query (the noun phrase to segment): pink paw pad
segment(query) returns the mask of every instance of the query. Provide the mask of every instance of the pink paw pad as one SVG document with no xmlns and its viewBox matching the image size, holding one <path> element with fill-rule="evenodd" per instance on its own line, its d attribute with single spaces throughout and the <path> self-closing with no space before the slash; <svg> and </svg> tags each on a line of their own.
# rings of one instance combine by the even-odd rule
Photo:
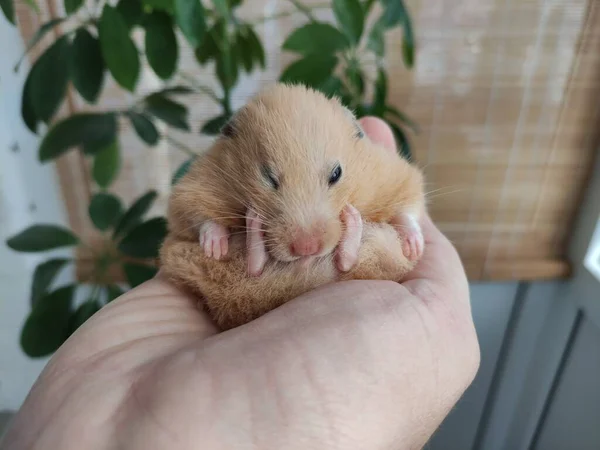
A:
<svg viewBox="0 0 600 450">
<path fill-rule="evenodd" d="M 357 262 L 362 237 L 363 227 L 362 218 L 359 211 L 351 205 L 347 205 L 341 213 L 341 218 L 343 230 L 341 239 L 336 250 L 335 258 L 338 269 L 343 272 L 349 271 Z"/>
<path fill-rule="evenodd" d="M 218 260 L 222 257 L 226 256 L 228 252 L 228 244 L 229 234 L 227 228 L 212 221 L 207 221 L 200 226 L 199 239 L 200 246 L 203 247 L 204 252 L 208 257 L 212 257 Z"/>
</svg>

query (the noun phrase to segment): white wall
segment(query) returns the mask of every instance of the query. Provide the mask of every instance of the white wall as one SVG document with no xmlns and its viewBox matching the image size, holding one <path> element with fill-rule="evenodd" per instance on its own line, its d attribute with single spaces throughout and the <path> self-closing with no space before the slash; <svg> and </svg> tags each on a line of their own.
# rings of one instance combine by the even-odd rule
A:
<svg viewBox="0 0 600 450">
<path fill-rule="evenodd" d="M 13 252 L 5 246 L 5 239 L 35 222 L 66 223 L 66 218 L 53 165 L 41 165 L 37 160 L 38 138 L 30 132 L 22 122 L 20 116 L 20 97 L 28 67 L 25 63 L 17 74 L 12 70 L 23 50 L 23 43 L 17 30 L 0 13 L 0 41 L 2 45 L 2 56 L 0 60 L 0 410 L 18 408 L 44 365 L 45 360 L 33 360 L 24 355 L 19 346 L 19 332 L 29 309 L 29 287 L 34 266 L 42 259 L 37 255 L 24 255 Z M 64 278 L 70 278 L 68 272 Z"/>
</svg>

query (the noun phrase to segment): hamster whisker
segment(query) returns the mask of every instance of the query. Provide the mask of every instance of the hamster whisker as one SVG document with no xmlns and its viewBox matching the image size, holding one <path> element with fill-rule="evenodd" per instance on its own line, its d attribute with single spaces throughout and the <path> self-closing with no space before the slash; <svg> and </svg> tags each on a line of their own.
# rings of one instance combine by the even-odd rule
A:
<svg viewBox="0 0 600 450">
<path fill-rule="evenodd" d="M 446 195 L 449 195 L 465 191 L 465 189 L 457 189 L 453 191 L 443 192 L 441 192 L 434 195 L 427 195 L 426 197 L 426 201 L 428 201 L 434 198 Z"/>
<path fill-rule="evenodd" d="M 449 189 L 453 189 L 458 188 L 462 185 L 451 185 L 449 186 L 444 186 L 434 189 L 424 192 L 424 195 L 427 196 L 433 193 Z"/>
</svg>

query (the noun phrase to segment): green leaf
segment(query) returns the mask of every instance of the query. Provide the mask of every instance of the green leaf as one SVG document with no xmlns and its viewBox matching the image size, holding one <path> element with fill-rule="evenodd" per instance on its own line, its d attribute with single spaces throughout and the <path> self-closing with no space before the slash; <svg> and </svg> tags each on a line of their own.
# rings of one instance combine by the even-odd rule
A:
<svg viewBox="0 0 600 450">
<path fill-rule="evenodd" d="M 375 90 L 373 103 L 372 114 L 373 114 L 379 117 L 382 117 L 385 111 L 385 105 L 387 94 L 387 76 L 384 70 L 381 67 L 378 71 L 378 74 L 375 85 Z"/>
<path fill-rule="evenodd" d="M 131 229 L 119 244 L 118 249 L 128 256 L 136 258 L 154 258 L 158 257 L 160 247 L 167 234 L 167 221 L 162 217 L 158 217 L 149 220 Z"/>
<path fill-rule="evenodd" d="M 218 135 L 221 131 L 222 127 L 228 122 L 231 116 L 228 114 L 224 114 L 213 118 L 206 122 L 201 129 L 201 133 L 208 135 Z"/>
<path fill-rule="evenodd" d="M 280 81 L 290 83 L 303 83 L 311 87 L 316 87 L 324 83 L 330 77 L 338 62 L 336 56 L 321 54 L 313 54 L 296 61 L 289 65 L 284 71 L 280 78 Z"/>
<path fill-rule="evenodd" d="M 37 13 L 35 14 L 39 14 L 40 12 L 39 8 L 35 0 L 25 0 L 28 5 Z"/>
<path fill-rule="evenodd" d="M 64 7 L 67 14 L 70 15 L 78 11 L 79 9 L 83 4 L 83 0 L 64 0 Z"/>
<path fill-rule="evenodd" d="M 111 113 L 83 113 L 73 115 L 59 122 L 52 127 L 43 139 L 39 149 L 39 161 L 44 162 L 56 158 L 68 150 L 73 147 L 82 145 L 99 150 L 111 144 L 116 140 L 117 128 L 117 122 L 115 114 Z"/>
<path fill-rule="evenodd" d="M 227 3 L 230 9 L 233 9 L 241 5 L 243 0 L 228 0 Z"/>
<path fill-rule="evenodd" d="M 220 19 L 215 21 L 214 25 L 209 29 L 201 43 L 195 51 L 195 55 L 198 62 L 202 65 L 209 61 L 210 59 L 214 59 L 219 52 L 219 49 L 216 42 L 221 39 L 225 31 L 225 25 L 223 20 Z"/>
<path fill-rule="evenodd" d="M 266 57 L 264 48 L 258 36 L 250 26 L 247 27 L 248 34 L 247 39 L 252 52 L 253 57 L 260 65 L 263 70 L 266 66 Z"/>
<path fill-rule="evenodd" d="M 409 68 L 412 68 L 414 65 L 414 55 L 415 51 L 414 36 L 411 23 L 408 17 L 404 24 L 404 37 L 402 45 L 403 51 L 403 57 L 405 65 Z"/>
<path fill-rule="evenodd" d="M 329 97 L 340 96 L 344 88 L 342 81 L 336 76 L 330 76 L 327 80 L 317 87 L 317 89 L 325 94 Z"/>
<path fill-rule="evenodd" d="M 163 11 L 167 13 L 172 16 L 174 13 L 174 0 L 142 0 L 145 7 L 151 10 L 156 10 Z"/>
<path fill-rule="evenodd" d="M 235 45 L 237 53 L 239 56 L 244 69 L 247 73 L 251 73 L 252 71 L 255 59 L 253 52 L 254 51 L 251 40 L 248 35 L 248 26 L 241 26 L 235 36 Z"/>
<path fill-rule="evenodd" d="M 385 108 L 385 112 L 389 114 L 395 118 L 403 123 L 410 128 L 411 128 L 414 133 L 418 134 L 420 131 L 418 124 L 411 119 L 405 114 L 400 111 L 396 108 L 388 104 Z"/>
<path fill-rule="evenodd" d="M 126 24 L 129 29 L 133 28 L 135 26 L 140 24 L 143 14 L 142 6 L 140 0 L 120 0 L 116 7 L 117 10 L 121 15 Z"/>
<path fill-rule="evenodd" d="M 238 77 L 238 59 L 234 48 L 231 47 L 231 42 L 226 41 L 222 43 L 223 46 L 216 56 L 216 70 L 217 76 L 223 87 L 226 91 L 231 89 L 236 84 Z"/>
<path fill-rule="evenodd" d="M 118 174 L 121 166 L 121 158 L 119 146 L 116 140 L 114 142 L 95 154 L 92 170 L 93 178 L 100 188 L 106 189 L 112 183 Z"/>
<path fill-rule="evenodd" d="M 187 131 L 191 131 L 187 119 L 188 111 L 185 106 L 162 95 L 157 93 L 146 97 L 145 102 L 145 111 L 151 115 L 176 128 Z"/>
<path fill-rule="evenodd" d="M 91 220 L 96 228 L 101 231 L 105 231 L 115 225 L 120 218 L 123 212 L 123 208 L 120 200 L 112 194 L 100 192 L 95 194 L 92 198 L 89 205 L 89 215 Z"/>
<path fill-rule="evenodd" d="M 389 123 L 390 127 L 391 127 L 396 140 L 396 144 L 399 155 L 410 161 L 412 160 L 411 148 L 410 143 L 404 132 L 400 127 L 393 123 Z"/>
<path fill-rule="evenodd" d="M 90 299 L 80 305 L 77 309 L 71 316 L 69 322 L 69 331 L 71 335 L 73 333 L 82 325 L 98 311 L 101 309 L 100 304 L 97 299 Z"/>
<path fill-rule="evenodd" d="M 65 258 L 54 258 L 56 259 L 51 259 L 39 264 L 34 271 L 32 282 L 30 303 L 33 308 L 40 298 L 45 295 L 58 274 L 63 267 L 71 261 Z"/>
<path fill-rule="evenodd" d="M 333 10 L 337 21 L 347 37 L 349 38 L 353 45 L 357 45 L 359 42 L 363 31 L 364 25 L 365 15 L 359 0 L 333 0 Z"/>
<path fill-rule="evenodd" d="M 171 18 L 166 13 L 160 12 L 155 12 L 146 18 L 145 27 L 145 44 L 146 56 L 151 67 L 158 76 L 163 79 L 169 79 L 175 71 L 177 64 L 179 53 L 178 46 Z"/>
<path fill-rule="evenodd" d="M 365 87 L 364 76 L 358 61 L 354 60 L 351 60 L 349 66 L 346 68 L 345 73 L 347 81 L 353 89 L 352 93 L 353 92 L 357 92 L 361 96 L 363 95 Z"/>
<path fill-rule="evenodd" d="M 136 112 L 130 111 L 125 114 L 130 120 L 138 136 L 146 143 L 151 146 L 157 145 L 159 138 L 159 133 L 152 121 L 142 114 Z"/>
<path fill-rule="evenodd" d="M 107 4 L 105 4 L 98 26 L 99 38 L 103 57 L 106 64 L 113 77 L 119 85 L 128 90 L 133 91 L 137 82 L 140 70 L 140 62 L 137 48 L 129 35 L 129 29 L 126 22 L 118 11 L 113 7 Z"/>
<path fill-rule="evenodd" d="M 26 50 L 17 63 L 15 67 L 15 71 L 17 71 L 24 58 L 29 51 L 50 31 L 56 26 L 60 24 L 66 20 L 66 18 L 57 18 L 49 21 L 41 25 L 29 41 L 26 47 Z"/>
<path fill-rule="evenodd" d="M 124 292 L 119 286 L 115 285 L 106 285 L 105 288 L 107 296 L 107 303 L 108 303 L 114 300 L 124 294 Z"/>
<path fill-rule="evenodd" d="M 29 130 L 34 133 L 37 133 L 38 119 L 33 108 L 33 105 L 31 101 L 31 76 L 32 72 L 30 71 L 25 82 L 22 93 L 21 100 L 21 114 L 23 121 Z"/>
<path fill-rule="evenodd" d="M 15 15 L 13 0 L 0 0 L 0 7 L 2 10 L 7 20 L 14 25 L 16 24 Z"/>
<path fill-rule="evenodd" d="M 200 44 L 206 31 L 206 26 L 204 9 L 200 0 L 175 0 L 175 19 L 182 32 L 190 44 L 195 48 Z"/>
<path fill-rule="evenodd" d="M 69 322 L 72 299 L 74 294 L 75 286 L 70 285 L 58 289 L 51 293 L 46 295 L 38 300 L 35 307 L 28 317 L 22 329 L 20 341 L 21 347 L 28 356 L 33 357 L 41 357 L 49 355 L 58 349 L 69 336 Z"/>
<path fill-rule="evenodd" d="M 367 17 L 372 7 L 375 2 L 375 0 L 366 0 L 363 5 L 362 8 L 364 12 L 364 16 Z"/>
<path fill-rule="evenodd" d="M 156 191 L 150 191 L 137 199 L 123 215 L 116 226 L 113 233 L 113 239 L 129 231 L 132 227 L 136 226 L 151 207 L 157 196 L 158 195 Z"/>
<path fill-rule="evenodd" d="M 367 48 L 375 53 L 379 58 L 383 58 L 385 55 L 385 43 L 384 34 L 385 28 L 381 20 L 378 20 L 372 28 L 369 34 L 367 44 Z"/>
<path fill-rule="evenodd" d="M 179 85 L 175 85 L 175 86 L 168 87 L 161 90 L 157 92 L 158 94 L 167 95 L 171 94 L 175 95 L 180 94 L 190 94 L 194 93 L 194 90 L 186 86 Z"/>
<path fill-rule="evenodd" d="M 101 51 L 99 42 L 89 31 L 84 28 L 79 28 L 76 33 L 72 46 L 70 65 L 70 70 L 71 78 L 75 87 L 84 99 L 89 103 L 95 103 L 101 90 L 103 82 L 105 66 Z"/>
<path fill-rule="evenodd" d="M 282 46 L 283 49 L 296 52 L 305 55 L 317 54 L 328 55 L 341 51 L 349 47 L 350 43 L 344 34 L 332 26 L 326 23 L 313 22 L 295 30 L 285 41 Z"/>
<path fill-rule="evenodd" d="M 31 69 L 30 101 L 37 117 L 47 123 L 53 117 L 65 96 L 69 77 L 69 62 L 70 44 L 67 36 L 63 36 L 55 42 L 40 56 Z M 47 88 L 52 85 L 51 89 Z"/>
<path fill-rule="evenodd" d="M 172 185 L 175 185 L 188 171 L 194 160 L 194 158 L 190 158 L 190 159 L 181 164 L 180 166 L 175 172 L 172 178 Z"/>
<path fill-rule="evenodd" d="M 154 277 L 158 271 L 156 268 L 145 265 L 136 264 L 132 263 L 126 263 L 122 265 L 128 282 L 132 288 L 138 286 Z"/>
<path fill-rule="evenodd" d="M 74 246 L 79 243 L 78 238 L 69 230 L 61 226 L 46 224 L 38 224 L 29 227 L 6 241 L 7 246 L 13 250 L 20 252 L 40 252 L 65 247 Z"/>
<path fill-rule="evenodd" d="M 393 27 L 399 24 L 403 27 L 403 57 L 405 65 L 409 68 L 412 68 L 414 64 L 414 35 L 410 16 L 402 0 L 382 0 L 385 8 L 382 18 L 385 25 L 389 28 Z"/>
<path fill-rule="evenodd" d="M 229 6 L 227 0 L 213 0 L 213 3 L 216 11 L 220 16 L 224 17 L 228 17 L 229 15 Z"/>
</svg>

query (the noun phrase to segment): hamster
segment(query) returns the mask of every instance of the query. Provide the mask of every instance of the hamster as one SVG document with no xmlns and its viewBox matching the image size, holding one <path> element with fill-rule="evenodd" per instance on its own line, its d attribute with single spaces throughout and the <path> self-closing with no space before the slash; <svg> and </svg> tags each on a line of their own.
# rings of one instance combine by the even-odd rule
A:
<svg viewBox="0 0 600 450">
<path fill-rule="evenodd" d="M 174 282 L 201 295 L 208 310 L 219 326 L 226 329 L 246 323 L 287 301 L 322 284 L 342 279 L 389 279 L 399 281 L 416 263 L 425 248 L 419 220 L 425 209 L 422 172 L 393 152 L 371 141 L 364 133 L 352 113 L 337 100 L 301 85 L 276 84 L 257 95 L 235 114 L 211 148 L 194 162 L 187 173 L 173 189 L 168 208 L 168 236 L 161 250 L 161 265 Z"/>
</svg>

